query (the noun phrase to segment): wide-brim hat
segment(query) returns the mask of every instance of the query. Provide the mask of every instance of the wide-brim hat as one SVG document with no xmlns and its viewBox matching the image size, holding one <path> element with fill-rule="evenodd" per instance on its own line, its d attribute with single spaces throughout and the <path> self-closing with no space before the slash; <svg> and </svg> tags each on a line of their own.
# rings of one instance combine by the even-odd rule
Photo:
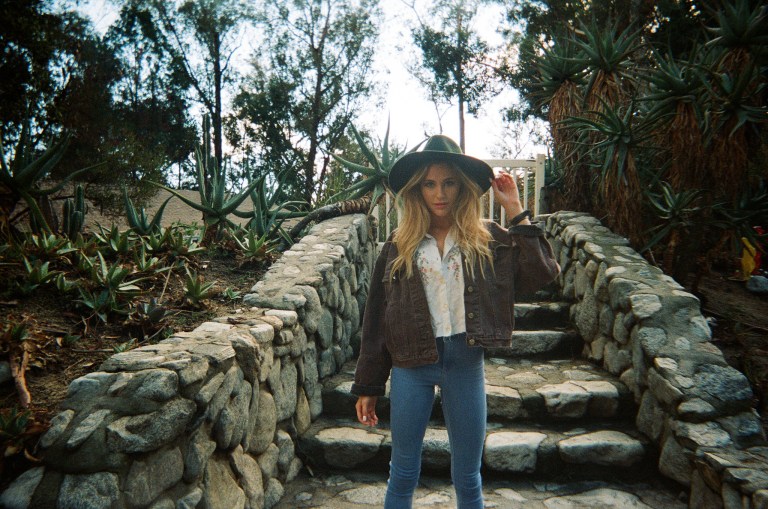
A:
<svg viewBox="0 0 768 509">
<path fill-rule="evenodd" d="M 432 163 L 445 162 L 454 165 L 477 184 L 483 193 L 490 188 L 493 172 L 490 166 L 482 160 L 464 154 L 456 142 L 444 135 L 435 135 L 430 137 L 419 151 L 412 151 L 399 158 L 393 165 L 388 178 L 390 188 L 397 194 L 417 171 Z"/>
</svg>

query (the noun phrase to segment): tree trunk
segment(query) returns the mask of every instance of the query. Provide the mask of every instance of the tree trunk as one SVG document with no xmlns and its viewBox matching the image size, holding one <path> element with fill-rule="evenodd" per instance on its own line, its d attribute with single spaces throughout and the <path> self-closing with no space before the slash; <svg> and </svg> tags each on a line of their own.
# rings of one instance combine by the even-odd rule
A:
<svg viewBox="0 0 768 509">
<path fill-rule="evenodd" d="M 215 92 L 213 121 L 214 137 L 214 153 L 216 161 L 216 166 L 215 171 L 220 172 L 223 166 L 222 133 L 222 80 L 221 57 L 220 53 L 221 47 L 221 38 L 219 33 L 215 31 L 214 36 L 213 60 L 214 70 L 214 84 Z"/>
</svg>

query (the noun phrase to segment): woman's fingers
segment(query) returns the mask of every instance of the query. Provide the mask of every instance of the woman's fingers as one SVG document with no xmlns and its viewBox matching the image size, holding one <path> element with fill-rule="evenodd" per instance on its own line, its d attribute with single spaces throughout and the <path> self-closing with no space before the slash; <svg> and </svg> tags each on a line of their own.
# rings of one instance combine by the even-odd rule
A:
<svg viewBox="0 0 768 509">
<path fill-rule="evenodd" d="M 358 421 L 363 424 L 371 426 L 376 426 L 378 423 L 378 419 L 375 410 L 377 399 L 375 396 L 360 396 L 356 404 L 356 409 Z"/>
</svg>

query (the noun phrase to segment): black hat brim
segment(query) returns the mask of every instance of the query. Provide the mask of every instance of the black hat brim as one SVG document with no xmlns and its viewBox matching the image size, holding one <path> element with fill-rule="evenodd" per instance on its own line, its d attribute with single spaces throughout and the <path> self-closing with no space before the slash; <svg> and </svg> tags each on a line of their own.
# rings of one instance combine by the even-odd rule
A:
<svg viewBox="0 0 768 509">
<path fill-rule="evenodd" d="M 395 162 L 389 174 L 389 185 L 393 192 L 398 193 L 416 172 L 429 164 L 441 162 L 447 162 L 457 167 L 477 184 L 483 193 L 490 189 L 493 172 L 490 166 L 482 160 L 462 154 L 439 151 L 422 150 L 423 151 L 406 154 Z"/>
</svg>

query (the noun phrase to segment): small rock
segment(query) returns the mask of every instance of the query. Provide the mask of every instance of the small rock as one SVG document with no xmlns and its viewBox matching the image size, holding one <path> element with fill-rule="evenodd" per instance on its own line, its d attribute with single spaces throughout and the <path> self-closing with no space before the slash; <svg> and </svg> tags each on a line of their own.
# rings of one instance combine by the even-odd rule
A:
<svg viewBox="0 0 768 509">
<path fill-rule="evenodd" d="M 768 294 L 768 278 L 762 276 L 756 275 L 750 277 L 746 284 L 746 289 L 754 293 L 761 294 Z"/>
</svg>

